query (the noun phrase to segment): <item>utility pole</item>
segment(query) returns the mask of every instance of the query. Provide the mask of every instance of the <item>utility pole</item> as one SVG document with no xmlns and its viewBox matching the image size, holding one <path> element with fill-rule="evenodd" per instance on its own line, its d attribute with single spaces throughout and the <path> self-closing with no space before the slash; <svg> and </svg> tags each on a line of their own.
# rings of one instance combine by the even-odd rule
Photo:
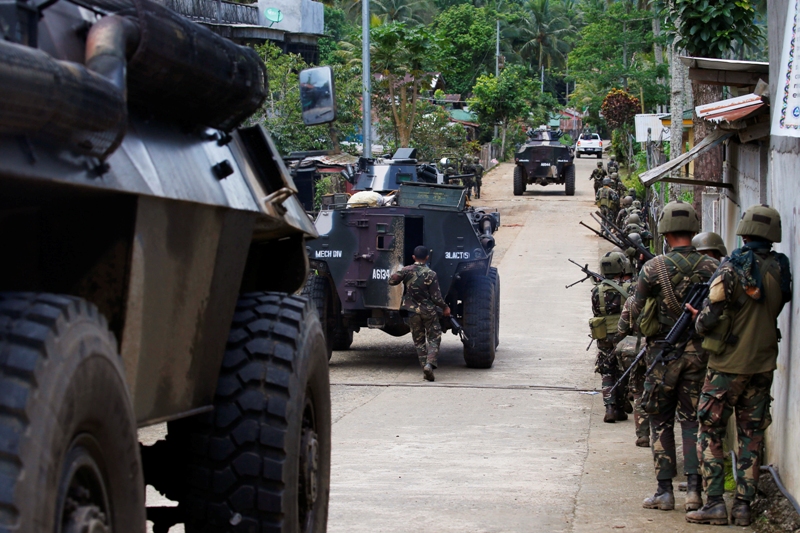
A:
<svg viewBox="0 0 800 533">
<path fill-rule="evenodd" d="M 362 123 L 363 137 L 362 142 L 363 146 L 362 155 L 368 158 L 372 158 L 371 119 L 371 73 L 370 50 L 370 0 L 362 0 L 362 91 L 363 125 Z"/>
<path fill-rule="evenodd" d="M 500 23 L 499 18 L 496 22 L 496 62 L 495 77 L 499 79 L 499 70 L 500 48 Z M 498 127 L 495 123 L 493 135 L 493 138 L 496 139 L 498 135 Z"/>
<path fill-rule="evenodd" d="M 543 95 L 544 77 L 544 65 L 541 65 L 541 72 L 540 89 L 540 93 L 542 93 Z"/>
</svg>

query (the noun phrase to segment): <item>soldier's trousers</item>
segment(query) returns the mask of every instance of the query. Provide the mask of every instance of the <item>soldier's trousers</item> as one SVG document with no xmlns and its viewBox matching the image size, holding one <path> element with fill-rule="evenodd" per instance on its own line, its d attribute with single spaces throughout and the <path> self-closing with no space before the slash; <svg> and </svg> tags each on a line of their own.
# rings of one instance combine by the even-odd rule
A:
<svg viewBox="0 0 800 533">
<path fill-rule="evenodd" d="M 438 315 L 434 314 L 430 315 L 417 313 L 413 313 L 409 318 L 409 323 L 415 348 L 421 365 L 429 363 L 435 368 L 437 367 L 437 360 L 441 338 L 441 327 L 439 321 Z"/>
<path fill-rule="evenodd" d="M 475 184 L 476 198 L 480 198 L 480 194 L 482 183 L 482 177 L 480 176 L 476 176 L 475 179 Z"/>
<path fill-rule="evenodd" d="M 657 480 L 673 479 L 677 474 L 677 462 L 674 429 L 676 413 L 681 426 L 684 466 L 684 474 L 699 474 L 699 459 L 697 451 L 697 434 L 698 430 L 697 411 L 698 400 L 705 375 L 707 359 L 704 353 L 687 352 L 677 359 L 664 364 L 658 364 L 650 375 L 645 379 L 643 396 L 641 401 L 642 407 L 650 416 L 651 443 Z M 648 367 L 655 358 L 654 348 L 649 345 L 646 356 Z"/>
<path fill-rule="evenodd" d="M 770 390 L 773 378 L 773 371 L 755 374 L 732 374 L 708 369 L 699 401 L 698 418 L 700 425 L 697 448 L 701 461 L 701 469 L 707 494 L 711 496 L 722 496 L 724 491 L 724 459 L 723 444 L 729 419 L 735 412 L 738 440 L 736 497 L 748 501 L 753 501 L 758 478 L 765 430 L 771 424 L 770 405 L 771 401 Z"/>
<path fill-rule="evenodd" d="M 625 387 L 622 385 L 615 390 L 613 396 L 610 392 L 617 380 L 620 374 L 618 370 L 617 356 L 614 351 L 614 345 L 611 341 L 599 340 L 597 343 L 599 350 L 597 355 L 595 372 L 601 374 L 601 383 L 603 394 L 603 402 L 605 406 L 614 405 L 612 406 L 621 407 L 624 396 Z"/>
<path fill-rule="evenodd" d="M 628 386 L 628 390 L 633 397 L 634 410 L 633 415 L 635 426 L 635 433 L 637 437 L 650 437 L 650 427 L 649 416 L 644 410 L 642 406 L 642 398 L 644 382 L 644 376 L 645 368 L 642 360 L 636 366 L 629 375 Z M 618 354 L 620 376 L 632 363 L 635 356 L 626 357 Z"/>
</svg>

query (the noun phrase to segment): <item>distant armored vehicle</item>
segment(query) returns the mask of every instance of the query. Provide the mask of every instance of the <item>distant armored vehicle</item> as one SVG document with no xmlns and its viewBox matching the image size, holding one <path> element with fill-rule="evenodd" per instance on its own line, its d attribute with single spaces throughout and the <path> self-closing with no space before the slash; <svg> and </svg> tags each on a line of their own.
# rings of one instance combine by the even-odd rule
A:
<svg viewBox="0 0 800 533">
<path fill-rule="evenodd" d="M 538 184 L 544 186 L 552 184 L 564 184 L 566 196 L 574 196 L 575 188 L 575 169 L 572 150 L 560 142 L 561 132 L 556 132 L 543 129 L 539 129 L 528 132 L 528 141 L 520 147 L 515 155 L 515 167 L 513 177 L 513 192 L 515 196 L 520 196 L 526 191 L 527 185 Z"/>
<path fill-rule="evenodd" d="M 36 2 L 20 0 L 0 4 L 0 234 L 3 245 L 0 285 L 0 531 L 35 533 L 76 532 L 145 532 L 148 518 L 159 533 L 182 521 L 187 533 L 230 531 L 322 532 L 326 528 L 330 463 L 330 393 L 324 335 L 312 303 L 294 294 L 308 278 L 305 240 L 318 234 L 295 196 L 295 187 L 265 129 L 238 126 L 262 105 L 267 91 L 265 66 L 254 50 L 236 45 L 148 0 L 70 0 Z M 140 449 L 136 428 L 167 422 L 167 439 Z M 145 483 L 179 503 L 176 507 L 145 508 Z"/>
<path fill-rule="evenodd" d="M 415 247 L 423 244 L 431 249 L 430 266 L 438 275 L 441 291 L 454 316 L 463 327 L 465 363 L 470 367 L 487 368 L 493 364 L 498 343 L 500 282 L 496 268 L 491 266 L 495 241 L 493 235 L 500 225 L 499 213 L 480 208 L 466 207 L 465 188 L 454 185 L 427 184 L 419 181 L 411 163 L 404 172 L 396 172 L 392 162 L 389 166 L 374 164 L 370 176 L 391 176 L 381 181 L 362 175 L 357 183 L 370 183 L 379 190 L 400 190 L 369 207 L 354 203 L 336 205 L 319 213 L 315 224 L 320 235 L 319 239 L 308 243 L 312 272 L 305 290 L 315 301 L 326 332 L 329 350 L 349 349 L 354 333 L 364 327 L 379 329 L 393 336 L 402 336 L 410 331 L 400 307 L 404 287 L 388 285 L 388 280 L 392 273 L 413 262 L 412 254 Z M 452 323 L 442 319 L 443 332 L 454 327 Z"/>
</svg>

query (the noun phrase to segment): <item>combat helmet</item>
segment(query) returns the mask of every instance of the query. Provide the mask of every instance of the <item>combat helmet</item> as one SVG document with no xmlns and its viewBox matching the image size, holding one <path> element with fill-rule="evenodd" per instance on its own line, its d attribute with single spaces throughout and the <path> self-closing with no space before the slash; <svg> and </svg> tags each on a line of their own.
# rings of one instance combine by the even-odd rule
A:
<svg viewBox="0 0 800 533">
<path fill-rule="evenodd" d="M 633 232 L 628 235 L 628 239 L 633 242 L 633 243 L 638 245 L 643 246 L 643 242 L 641 236 L 638 232 Z"/>
<path fill-rule="evenodd" d="M 636 209 L 641 209 L 641 202 L 637 200 L 634 200 L 632 204 L 632 206 Z"/>
<path fill-rule="evenodd" d="M 696 250 L 700 251 L 715 250 L 722 256 L 727 256 L 727 250 L 721 236 L 713 232 L 704 232 L 696 235 L 692 240 L 692 246 L 694 246 Z"/>
<path fill-rule="evenodd" d="M 614 246 L 611 251 L 612 252 L 618 252 L 622 253 L 624 251 L 618 246 Z"/>
<path fill-rule="evenodd" d="M 626 206 L 631 206 L 634 200 L 633 199 L 631 196 L 625 196 L 622 201 L 622 205 L 628 207 Z"/>
<path fill-rule="evenodd" d="M 605 186 L 609 186 L 613 183 L 612 182 L 611 178 L 607 177 L 604 177 L 602 181 L 602 185 Z"/>
<path fill-rule="evenodd" d="M 616 156 L 613 154 L 612 153 L 609 157 L 610 161 L 614 161 L 616 160 Z"/>
<path fill-rule="evenodd" d="M 607 278 L 623 274 L 625 269 L 624 265 L 627 260 L 624 254 L 620 252 L 613 251 L 605 254 L 601 260 L 600 265 L 601 274 Z"/>
<path fill-rule="evenodd" d="M 700 229 L 700 220 L 695 210 L 691 204 L 678 200 L 669 203 L 665 206 L 659 216 L 657 229 L 660 234 L 683 232 L 697 233 Z"/>
<path fill-rule="evenodd" d="M 638 214 L 634 213 L 629 216 L 627 220 L 627 224 L 634 224 L 639 225 L 641 224 L 641 220 Z"/>
<path fill-rule="evenodd" d="M 603 163 L 600 161 L 597 162 L 597 167 L 600 168 L 602 168 L 603 167 Z"/>
<path fill-rule="evenodd" d="M 623 266 L 623 274 L 633 276 L 634 274 L 634 268 L 632 263 L 628 257 L 626 255 L 625 260 Z"/>
<path fill-rule="evenodd" d="M 628 193 L 631 197 L 636 198 L 636 189 L 633 187 L 632 187 L 628 189 Z"/>
<path fill-rule="evenodd" d="M 774 243 L 781 242 L 781 221 L 779 211 L 766 205 L 756 205 L 747 209 L 743 215 L 739 223 L 736 231 L 736 235 L 745 236 L 755 236 L 760 237 Z"/>
</svg>

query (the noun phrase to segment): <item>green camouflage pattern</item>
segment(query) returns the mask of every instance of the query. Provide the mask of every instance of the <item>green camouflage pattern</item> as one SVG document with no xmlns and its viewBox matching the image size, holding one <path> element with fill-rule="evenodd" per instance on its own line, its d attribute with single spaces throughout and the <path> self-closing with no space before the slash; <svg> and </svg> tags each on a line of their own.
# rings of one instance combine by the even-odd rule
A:
<svg viewBox="0 0 800 533">
<path fill-rule="evenodd" d="M 447 305 L 442 297 L 436 273 L 425 265 L 420 263 L 414 263 L 393 274 L 388 281 L 389 285 L 397 285 L 403 282 L 405 289 L 400 308 L 411 313 L 416 313 L 428 316 L 437 316 L 437 307 L 444 309 Z"/>
<path fill-rule="evenodd" d="M 635 426 L 636 437 L 650 437 L 650 429 L 649 416 L 643 409 L 641 400 L 643 392 L 645 366 L 642 358 L 628 376 L 627 386 L 628 397 L 632 398 L 634 407 L 633 415 Z M 618 365 L 619 376 L 625 372 L 632 364 L 644 344 L 643 340 L 635 336 L 629 335 L 624 338 L 617 344 L 615 349 Z M 630 300 L 629 297 L 623 308 L 623 315 L 627 314 L 625 308 Z"/>
<path fill-rule="evenodd" d="M 611 220 L 615 220 L 619 206 L 619 196 L 615 190 L 607 186 L 605 186 L 596 191 L 596 204 L 600 209 L 604 217 L 605 217 Z"/>
<path fill-rule="evenodd" d="M 471 162 L 468 157 L 466 162 L 462 167 L 462 172 L 468 174 L 474 174 L 474 175 L 468 189 L 468 196 L 471 196 L 471 190 L 474 186 L 476 198 L 480 198 L 480 189 L 482 185 L 482 178 L 484 170 L 482 165 L 474 158 L 475 162 Z"/>
<path fill-rule="evenodd" d="M 437 315 L 431 315 L 415 313 L 409 319 L 409 324 L 414 344 L 421 367 L 427 363 L 431 364 L 433 368 L 437 368 L 437 362 L 442 332 L 440 323 Z"/>
<path fill-rule="evenodd" d="M 595 193 L 602 187 L 602 182 L 603 178 L 607 177 L 608 173 L 604 169 L 600 168 L 596 168 L 591 172 L 590 178 L 593 182 Z"/>
<path fill-rule="evenodd" d="M 624 387 L 618 388 L 612 397 L 610 391 L 620 375 L 615 350 L 616 340 L 616 335 L 597 341 L 598 351 L 595 366 L 595 372 L 601 374 L 601 384 L 603 391 L 603 399 L 604 405 L 621 405 L 625 398 Z M 619 315 L 622 309 L 623 295 L 608 285 L 602 292 L 599 285 L 592 288 L 591 299 L 594 317 Z M 621 286 L 625 287 L 624 283 L 620 281 Z M 604 302 L 600 302 L 601 294 Z"/>
<path fill-rule="evenodd" d="M 616 161 L 612 160 L 607 163 L 607 168 L 609 173 L 619 172 L 619 165 Z"/>
<path fill-rule="evenodd" d="M 701 459 L 701 470 L 707 494 L 711 496 L 722 496 L 725 489 L 725 454 L 723 446 L 729 419 L 735 414 L 738 441 L 736 498 L 750 502 L 754 499 L 761 463 L 765 431 L 772 421 L 770 413 L 770 390 L 773 378 L 773 371 L 751 374 L 734 374 L 717 371 L 709 368 L 700 395 L 697 415 L 700 425 L 697 447 L 697 452 Z"/>
<path fill-rule="evenodd" d="M 676 448 L 674 430 L 676 413 L 681 426 L 683 462 L 685 475 L 699 474 L 699 458 L 697 448 L 697 434 L 698 430 L 697 411 L 698 401 L 706 370 L 707 356 L 700 349 L 700 342 L 695 340 L 693 348 L 677 359 L 656 365 L 651 374 L 644 379 L 642 401 L 642 407 L 650 416 L 651 441 L 655 471 L 658 480 L 673 479 L 677 474 Z M 661 348 L 659 345 L 649 342 L 644 361 L 649 368 Z"/>
</svg>

